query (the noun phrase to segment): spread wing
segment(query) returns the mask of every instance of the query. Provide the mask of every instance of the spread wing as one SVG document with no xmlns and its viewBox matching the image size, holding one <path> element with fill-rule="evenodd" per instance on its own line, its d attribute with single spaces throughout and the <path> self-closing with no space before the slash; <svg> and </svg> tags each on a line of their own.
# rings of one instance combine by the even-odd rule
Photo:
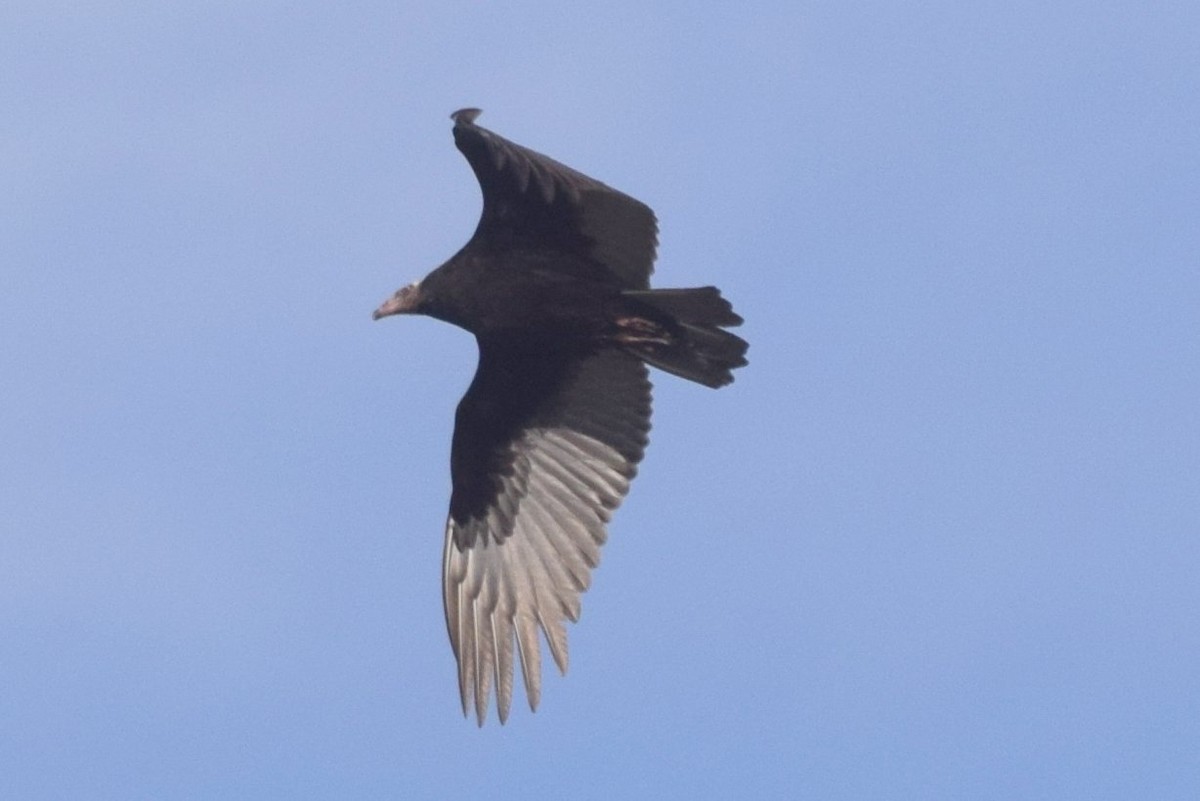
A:
<svg viewBox="0 0 1200 801">
<path fill-rule="evenodd" d="M 657 248 L 657 223 L 653 211 L 645 204 L 552 159 L 507 140 L 475 124 L 479 109 L 464 109 L 453 114 L 455 144 L 470 163 L 484 194 L 482 215 L 472 241 L 483 248 L 502 249 L 531 245 L 541 248 L 554 248 L 589 258 L 610 271 L 627 289 L 647 289 Z"/>
<path fill-rule="evenodd" d="M 515 649 L 531 709 L 536 709 L 540 696 L 541 630 L 560 673 L 567 670 L 566 620 L 578 621 L 581 595 L 590 585 L 590 572 L 598 563 L 608 519 L 626 493 L 646 445 L 651 408 L 651 389 L 644 364 L 623 352 L 608 349 L 590 355 L 536 354 L 506 345 L 481 341 L 480 363 L 474 381 L 458 407 L 452 451 L 453 494 L 444 550 L 443 587 L 447 625 L 457 664 L 464 715 L 473 704 L 480 726 L 484 722 L 493 681 L 501 723 L 506 720 L 512 699 Z"/>
</svg>

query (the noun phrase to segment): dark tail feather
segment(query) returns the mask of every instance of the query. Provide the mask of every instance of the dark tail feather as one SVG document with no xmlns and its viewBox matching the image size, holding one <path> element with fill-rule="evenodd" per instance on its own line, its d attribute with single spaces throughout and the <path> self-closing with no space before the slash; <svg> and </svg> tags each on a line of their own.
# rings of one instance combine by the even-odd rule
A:
<svg viewBox="0 0 1200 801">
<path fill-rule="evenodd" d="M 655 367 L 713 388 L 721 387 L 733 381 L 732 370 L 747 364 L 745 355 L 749 345 L 744 340 L 722 328 L 740 325 L 743 321 L 715 286 L 691 289 L 627 290 L 623 295 L 666 315 L 675 326 L 666 337 L 645 337 L 626 342 L 627 349 Z"/>
<path fill-rule="evenodd" d="M 742 318 L 733 311 L 730 303 L 720 295 L 720 291 L 714 285 L 698 288 L 678 289 L 625 290 L 623 294 L 668 314 L 680 323 L 700 324 L 714 326 L 737 326 L 744 322 Z"/>
</svg>

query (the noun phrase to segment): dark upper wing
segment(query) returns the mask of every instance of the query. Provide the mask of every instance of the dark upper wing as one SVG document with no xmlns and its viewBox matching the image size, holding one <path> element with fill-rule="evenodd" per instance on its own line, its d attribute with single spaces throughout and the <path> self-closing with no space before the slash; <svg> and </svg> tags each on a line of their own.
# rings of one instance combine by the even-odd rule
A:
<svg viewBox="0 0 1200 801">
<path fill-rule="evenodd" d="M 475 124 L 479 109 L 464 109 L 453 114 L 455 143 L 471 166 L 482 188 L 483 210 L 473 241 L 484 247 L 510 247 L 515 243 L 562 249 L 591 258 L 611 271 L 627 288 L 647 289 L 657 247 L 657 222 L 651 209 L 645 204 L 541 154 L 511 142 Z"/>
<path fill-rule="evenodd" d="M 509 349 L 481 343 L 480 365 L 475 378 L 458 409 L 452 453 L 454 488 L 444 550 L 443 587 L 447 625 L 456 660 L 464 715 L 472 705 L 482 726 L 494 679 L 500 720 L 505 721 L 511 704 L 515 645 L 530 706 L 535 710 L 540 696 L 540 629 L 561 672 L 567 669 L 567 642 L 564 620 L 578 620 L 581 594 L 587 589 L 606 534 L 605 524 L 626 493 L 648 438 L 651 398 L 647 369 L 638 359 L 610 349 L 579 358 L 525 360 Z M 513 401 L 508 394 L 519 383 L 532 388 Z"/>
</svg>

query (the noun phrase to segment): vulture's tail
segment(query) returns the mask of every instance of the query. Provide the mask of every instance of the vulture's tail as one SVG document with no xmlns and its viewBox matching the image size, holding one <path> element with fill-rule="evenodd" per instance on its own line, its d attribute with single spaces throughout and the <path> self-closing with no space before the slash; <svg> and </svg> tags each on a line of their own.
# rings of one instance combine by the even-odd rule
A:
<svg viewBox="0 0 1200 801">
<path fill-rule="evenodd" d="M 618 338 L 627 350 L 654 366 L 671 373 L 714 388 L 733 382 L 732 370 L 747 364 L 745 355 L 749 343 L 722 328 L 740 325 L 743 321 L 715 286 L 688 289 L 626 290 L 622 295 L 650 308 L 667 318 L 666 325 L 639 319 L 623 319 L 618 323 L 622 330 Z"/>
</svg>

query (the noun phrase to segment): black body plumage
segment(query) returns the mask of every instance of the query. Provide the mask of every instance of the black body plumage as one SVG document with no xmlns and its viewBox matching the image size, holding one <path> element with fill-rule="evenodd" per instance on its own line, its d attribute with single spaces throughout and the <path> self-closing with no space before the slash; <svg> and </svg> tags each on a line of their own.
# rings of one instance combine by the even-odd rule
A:
<svg viewBox="0 0 1200 801">
<path fill-rule="evenodd" d="M 732 382 L 732 370 L 745 364 L 746 341 L 723 329 L 742 322 L 715 287 L 658 290 L 648 288 L 657 246 L 657 223 L 650 207 L 545 156 L 515 144 L 475 124 L 479 110 L 465 109 L 453 114 L 455 142 L 476 175 L 483 193 L 483 211 L 474 235 L 458 253 L 419 282 L 401 289 L 375 312 L 376 318 L 403 313 L 425 314 L 457 325 L 476 335 L 480 354 L 476 375 L 457 409 L 451 453 L 452 490 L 443 559 L 443 592 L 448 631 L 456 658 L 464 714 L 473 707 L 482 725 L 494 683 L 501 722 L 509 713 L 515 664 L 518 659 L 531 709 L 540 698 L 540 630 L 560 671 L 567 671 L 566 620 L 575 621 L 606 535 L 606 522 L 626 493 L 645 448 L 650 424 L 651 390 L 646 363 L 713 388 Z"/>
</svg>

